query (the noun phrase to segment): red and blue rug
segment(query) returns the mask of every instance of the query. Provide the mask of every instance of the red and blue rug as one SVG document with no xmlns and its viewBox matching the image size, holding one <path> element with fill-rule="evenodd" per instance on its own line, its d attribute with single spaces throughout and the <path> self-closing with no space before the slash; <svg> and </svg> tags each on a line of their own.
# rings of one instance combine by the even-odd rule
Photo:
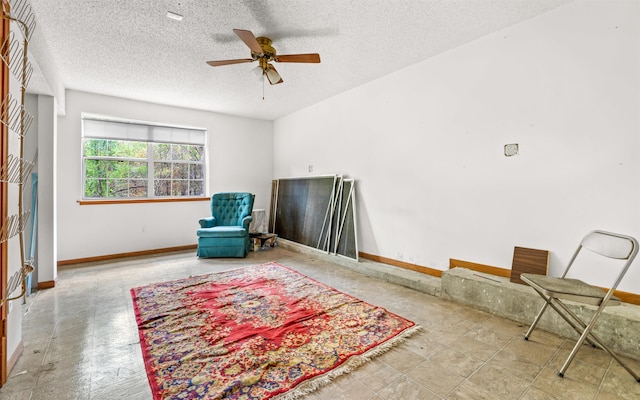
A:
<svg viewBox="0 0 640 400">
<path fill-rule="evenodd" d="M 273 261 L 265 264 L 145 286 L 131 289 L 143 356 L 154 399 L 293 399 L 312 391 L 389 349 L 418 329 L 413 322 L 341 292 Z"/>
</svg>

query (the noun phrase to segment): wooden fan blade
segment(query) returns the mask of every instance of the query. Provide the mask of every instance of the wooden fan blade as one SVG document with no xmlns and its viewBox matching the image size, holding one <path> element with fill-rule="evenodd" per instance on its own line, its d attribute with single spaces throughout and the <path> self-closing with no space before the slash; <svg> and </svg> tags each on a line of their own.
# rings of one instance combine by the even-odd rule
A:
<svg viewBox="0 0 640 400">
<path fill-rule="evenodd" d="M 284 55 L 280 55 L 276 56 L 275 61 L 280 62 L 303 63 L 320 63 L 320 56 L 316 52 L 311 54 L 300 54 Z"/>
<path fill-rule="evenodd" d="M 233 29 L 234 33 L 250 48 L 252 52 L 259 54 L 263 54 L 263 51 L 256 38 L 251 31 L 238 29 Z"/>
<path fill-rule="evenodd" d="M 283 81 L 281 77 L 274 67 L 270 64 L 268 64 L 265 73 L 271 85 L 282 83 Z"/>
<path fill-rule="evenodd" d="M 214 67 L 216 66 L 220 66 L 236 64 L 250 62 L 255 61 L 252 59 L 232 59 L 234 60 L 229 60 L 211 61 L 207 61 L 207 64 Z"/>
</svg>

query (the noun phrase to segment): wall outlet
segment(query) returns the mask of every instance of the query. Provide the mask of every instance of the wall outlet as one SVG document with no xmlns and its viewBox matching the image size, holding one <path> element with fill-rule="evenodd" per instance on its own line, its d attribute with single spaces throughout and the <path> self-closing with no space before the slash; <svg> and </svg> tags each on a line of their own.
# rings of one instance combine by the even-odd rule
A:
<svg viewBox="0 0 640 400">
<path fill-rule="evenodd" d="M 313 165 L 308 165 L 308 172 L 313 172 Z"/>
</svg>

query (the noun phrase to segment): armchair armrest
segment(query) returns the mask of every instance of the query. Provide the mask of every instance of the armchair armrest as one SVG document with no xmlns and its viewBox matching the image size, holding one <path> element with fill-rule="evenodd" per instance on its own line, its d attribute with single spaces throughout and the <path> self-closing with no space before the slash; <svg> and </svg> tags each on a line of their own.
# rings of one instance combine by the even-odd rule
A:
<svg viewBox="0 0 640 400">
<path fill-rule="evenodd" d="M 204 217 L 206 218 L 201 218 L 199 219 L 199 223 L 201 228 L 210 228 L 216 226 L 216 218 L 214 217 Z"/>
<path fill-rule="evenodd" d="M 251 215 L 244 217 L 242 221 L 242 225 L 244 229 L 248 232 L 249 230 L 249 226 L 252 220 L 253 219 Z"/>
</svg>

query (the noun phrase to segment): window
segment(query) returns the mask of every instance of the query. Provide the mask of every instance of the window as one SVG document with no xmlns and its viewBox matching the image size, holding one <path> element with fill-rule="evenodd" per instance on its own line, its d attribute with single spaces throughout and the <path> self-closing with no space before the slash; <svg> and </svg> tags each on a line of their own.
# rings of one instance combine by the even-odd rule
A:
<svg viewBox="0 0 640 400">
<path fill-rule="evenodd" d="M 187 197 L 202 197 L 205 192 L 205 130 L 129 121 L 95 116 L 82 115 L 83 144 L 82 149 L 82 179 L 83 199 L 125 199 Z"/>
</svg>

